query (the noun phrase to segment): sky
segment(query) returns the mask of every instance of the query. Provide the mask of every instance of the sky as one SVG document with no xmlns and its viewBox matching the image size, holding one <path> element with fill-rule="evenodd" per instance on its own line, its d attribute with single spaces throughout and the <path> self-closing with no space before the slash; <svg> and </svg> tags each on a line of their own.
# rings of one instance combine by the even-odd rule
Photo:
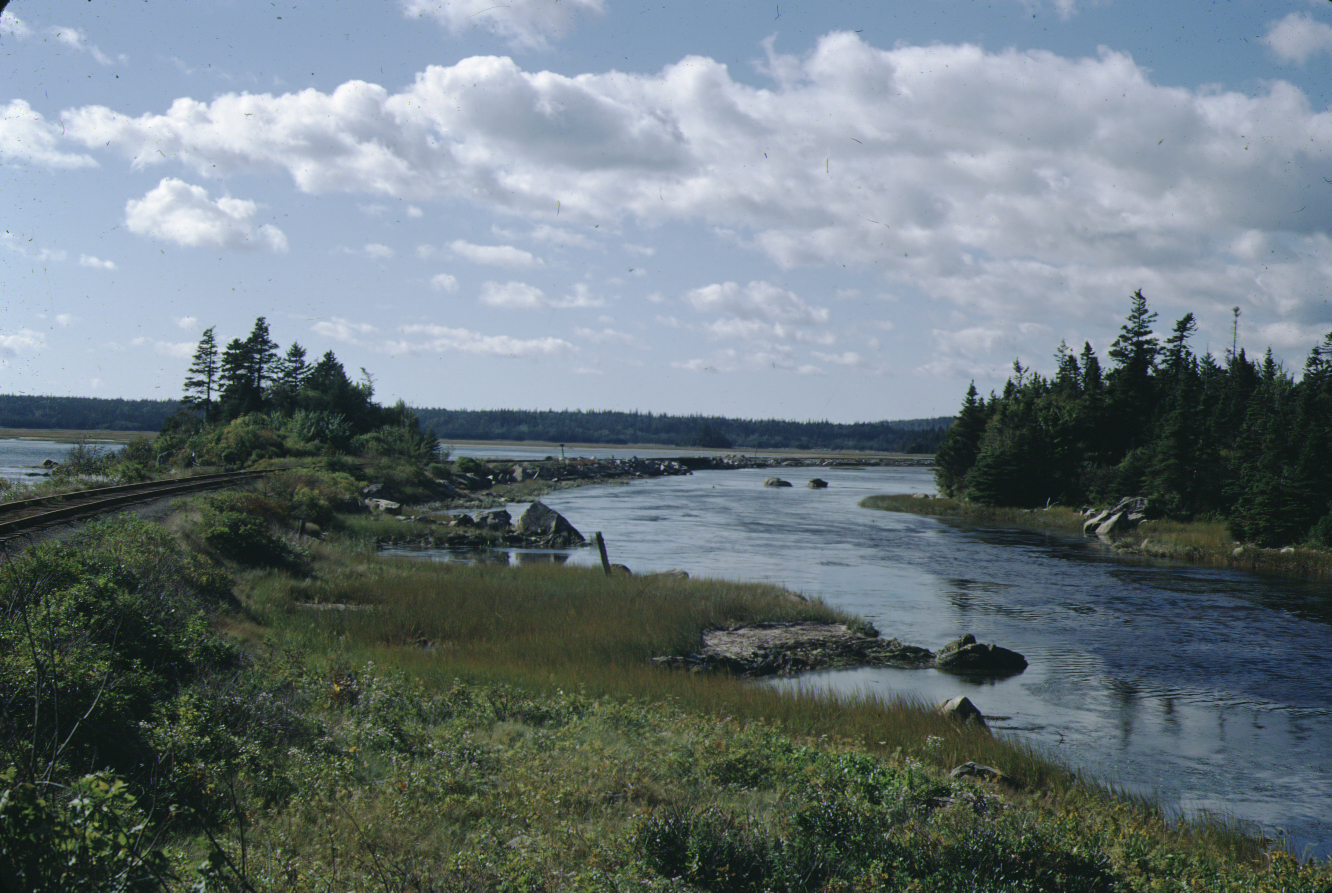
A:
<svg viewBox="0 0 1332 893">
<path fill-rule="evenodd" d="M 252 0 L 11 0 L 0 23 L 0 393 L 175 399 L 203 329 L 213 326 L 220 344 L 246 336 L 261 315 L 282 349 L 298 341 L 313 359 L 332 349 L 355 380 L 367 369 L 378 400 L 426 407 L 631 410 L 850 422 L 955 414 L 970 380 L 984 393 L 1001 387 L 1014 362 L 1049 373 L 1060 341 L 1105 355 L 1140 288 L 1164 333 L 1188 311 L 1200 322 L 1193 348 L 1223 357 L 1235 337 L 1251 356 L 1270 349 L 1293 373 L 1332 326 L 1332 2 L 1234 0 L 822 0 L 815 2 L 656 0 L 371 0 L 360 3 Z"/>
</svg>

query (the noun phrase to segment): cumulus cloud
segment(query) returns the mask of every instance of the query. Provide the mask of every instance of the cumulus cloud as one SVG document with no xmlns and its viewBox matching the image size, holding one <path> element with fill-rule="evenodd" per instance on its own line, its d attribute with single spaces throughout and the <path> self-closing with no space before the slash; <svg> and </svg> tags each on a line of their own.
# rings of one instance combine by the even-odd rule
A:
<svg viewBox="0 0 1332 893">
<path fill-rule="evenodd" d="M 579 17 L 598 17 L 604 12 L 604 0 L 511 0 L 498 6 L 490 0 L 405 0 L 404 9 L 405 15 L 433 18 L 455 35 L 472 28 L 484 28 L 492 31 L 516 46 L 532 48 L 546 48 L 551 40 L 561 38 L 571 31 Z"/>
<path fill-rule="evenodd" d="M 575 346 L 561 339 L 550 337 L 523 340 L 504 335 L 493 336 L 480 334 L 466 329 L 421 324 L 405 326 L 400 331 L 409 338 L 389 344 L 389 350 L 395 354 L 408 354 L 459 352 L 500 357 L 554 357 L 576 352 Z"/>
<path fill-rule="evenodd" d="M 0 158 L 17 161 L 25 161 L 52 167 L 65 168 L 93 167 L 97 164 L 90 155 L 63 152 L 56 149 L 61 137 L 61 128 L 47 121 L 24 100 L 17 99 L 0 108 Z"/>
<path fill-rule="evenodd" d="M 454 276 L 445 273 L 441 273 L 432 277 L 430 281 L 430 287 L 435 290 L 446 292 L 456 292 L 459 287 L 458 280 Z"/>
<path fill-rule="evenodd" d="M 890 290 L 950 306 L 969 321 L 956 329 L 1059 318 L 1104 325 L 1104 307 L 1117 306 L 1138 286 L 1162 309 L 1242 306 L 1295 315 L 1315 293 L 1289 298 L 1291 283 L 1317 280 L 1328 258 L 1320 231 L 1332 216 L 1332 190 L 1314 187 L 1332 177 L 1332 112 L 1314 110 L 1307 95 L 1287 82 L 1270 81 L 1254 94 L 1156 85 L 1129 55 L 1106 50 L 1093 57 L 1070 58 L 1039 50 L 991 52 L 970 44 L 875 48 L 853 33 L 828 34 L 804 57 L 771 57 L 772 85 L 739 83 L 718 60 L 691 56 L 651 74 L 526 72 L 510 58 L 476 57 L 428 68 L 400 92 L 353 80 L 328 93 L 226 94 L 207 102 L 179 98 L 165 113 L 134 117 L 95 105 L 62 114 L 70 139 L 126 153 L 138 167 L 175 162 L 216 176 L 283 169 L 308 193 L 341 191 L 416 200 L 444 194 L 516 214 L 547 214 L 557 206 L 573 221 L 632 219 L 649 226 L 676 221 L 702 223 L 786 268 L 838 264 L 881 270 Z M 1262 258 L 1233 255 L 1227 247 L 1249 231 L 1286 242 L 1290 255 L 1280 276 Z M 1273 49 L 1296 61 L 1320 50 L 1323 30 L 1310 24 L 1301 42 L 1274 26 Z M 483 263 L 527 264 L 531 254 L 515 247 L 461 244 L 458 254 Z M 718 310 L 729 319 L 809 331 L 794 322 Z"/>
<path fill-rule="evenodd" d="M 488 265 L 516 268 L 532 267 L 541 263 L 532 253 L 513 246 L 503 245 L 480 245 L 461 240 L 455 240 L 449 246 L 453 253 L 474 263 Z"/>
<path fill-rule="evenodd" d="M 1264 40 L 1281 62 L 1304 65 L 1310 57 L 1320 52 L 1332 52 L 1332 27 L 1314 19 L 1306 13 L 1292 12 L 1280 20 L 1271 23 Z"/>
<path fill-rule="evenodd" d="M 276 252 L 286 252 L 287 238 L 278 228 L 265 224 L 256 227 L 253 222 L 257 209 L 256 202 L 228 197 L 211 200 L 204 188 L 168 176 L 141 199 L 128 201 L 126 205 L 126 225 L 135 234 L 167 240 L 184 246 L 244 249 L 261 249 Z"/>
<path fill-rule="evenodd" d="M 604 302 L 591 295 L 585 284 L 577 283 L 570 294 L 560 298 L 550 298 L 540 289 L 525 283 L 512 281 L 507 283 L 485 282 L 482 288 L 481 301 L 488 306 L 512 309 L 577 309 L 603 306 Z"/>
<path fill-rule="evenodd" d="M 185 316 L 174 319 L 176 324 L 181 329 L 192 332 L 200 329 L 198 317 L 192 316 Z"/>
<path fill-rule="evenodd" d="M 322 320 L 314 324 L 311 328 L 316 334 L 339 341 L 352 344 L 360 344 L 360 337 L 370 335 L 378 331 L 373 325 L 366 323 L 354 323 L 344 318 L 334 317 L 329 320 Z"/>
<path fill-rule="evenodd" d="M 81 319 L 78 317 L 69 313 L 60 313 L 55 316 L 56 323 L 62 327 L 66 327 Z"/>
<path fill-rule="evenodd" d="M 42 334 L 27 328 L 22 328 L 12 332 L 0 332 L 0 362 L 13 359 L 24 353 L 31 353 L 44 349 L 46 345 Z"/>
<path fill-rule="evenodd" d="M 715 312 L 726 313 L 738 319 L 805 326 L 826 324 L 830 316 L 828 309 L 810 306 L 792 292 L 764 281 L 751 281 L 746 287 L 734 282 L 710 285 L 689 291 L 684 299 L 700 312 Z"/>
<path fill-rule="evenodd" d="M 100 259 L 95 256 L 84 254 L 80 256 L 79 263 L 82 266 L 110 271 L 117 271 L 117 266 L 113 261 Z"/>
<path fill-rule="evenodd" d="M 363 247 L 362 252 L 368 257 L 375 259 L 388 259 L 394 257 L 396 252 L 389 246 L 379 243 L 368 243 Z"/>
</svg>

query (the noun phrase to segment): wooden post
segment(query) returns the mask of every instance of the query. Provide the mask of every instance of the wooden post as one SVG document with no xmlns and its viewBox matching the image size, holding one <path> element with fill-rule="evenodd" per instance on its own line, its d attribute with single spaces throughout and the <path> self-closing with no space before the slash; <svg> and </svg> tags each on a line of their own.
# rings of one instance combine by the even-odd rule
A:
<svg viewBox="0 0 1332 893">
<path fill-rule="evenodd" d="M 612 573 L 604 540 L 602 534 L 599 530 L 594 536 L 595 541 L 599 550 L 602 567 L 605 575 L 609 577 Z"/>
</svg>

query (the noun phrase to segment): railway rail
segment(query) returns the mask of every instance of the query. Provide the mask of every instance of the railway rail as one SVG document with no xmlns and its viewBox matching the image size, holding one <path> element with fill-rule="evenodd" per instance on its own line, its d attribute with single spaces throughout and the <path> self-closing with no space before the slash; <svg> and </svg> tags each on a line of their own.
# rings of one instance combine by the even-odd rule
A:
<svg viewBox="0 0 1332 893">
<path fill-rule="evenodd" d="M 0 504 L 0 543 L 5 543 L 33 530 L 99 514 L 125 506 L 159 499 L 163 497 L 219 488 L 259 478 L 268 472 L 261 471 L 243 471 L 207 474 L 176 480 L 162 480 L 84 490 Z"/>
</svg>

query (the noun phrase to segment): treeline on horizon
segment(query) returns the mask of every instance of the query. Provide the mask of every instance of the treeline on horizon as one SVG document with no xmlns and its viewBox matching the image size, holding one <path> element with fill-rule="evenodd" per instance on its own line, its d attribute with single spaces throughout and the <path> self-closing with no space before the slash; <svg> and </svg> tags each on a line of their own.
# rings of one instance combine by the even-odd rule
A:
<svg viewBox="0 0 1332 893">
<path fill-rule="evenodd" d="M 1332 548 L 1332 332 L 1310 352 L 1299 380 L 1274 360 L 1270 348 L 1261 361 L 1248 358 L 1242 348 L 1228 350 L 1224 359 L 1192 353 L 1188 342 L 1197 325 L 1192 313 L 1185 314 L 1164 338 L 1152 331 L 1156 316 L 1139 290 L 1119 335 L 1108 352 L 1111 367 L 1105 372 L 1089 343 L 1076 355 L 1062 342 L 1056 353 L 1057 369 L 1051 378 L 1034 373 L 1017 362 L 1002 392 L 982 399 L 972 383 L 959 415 L 936 454 L 936 480 L 943 495 L 983 504 L 1017 506 L 1104 504 L 1128 496 L 1148 496 L 1152 513 L 1177 520 L 1223 520 L 1236 539 L 1269 547 L 1302 544 Z"/>
<path fill-rule="evenodd" d="M 934 453 L 952 419 L 948 417 L 911 420 L 841 424 L 822 421 L 745 420 L 703 415 L 681 416 L 638 412 L 557 410 L 457 410 L 427 408 L 414 410 L 423 427 L 432 428 L 442 440 L 505 440 L 562 443 L 652 444 L 706 448 L 822 449 L 918 453 Z M 13 395 L 0 395 L 0 429 L 155 431 L 186 405 L 180 401 Z"/>
</svg>

